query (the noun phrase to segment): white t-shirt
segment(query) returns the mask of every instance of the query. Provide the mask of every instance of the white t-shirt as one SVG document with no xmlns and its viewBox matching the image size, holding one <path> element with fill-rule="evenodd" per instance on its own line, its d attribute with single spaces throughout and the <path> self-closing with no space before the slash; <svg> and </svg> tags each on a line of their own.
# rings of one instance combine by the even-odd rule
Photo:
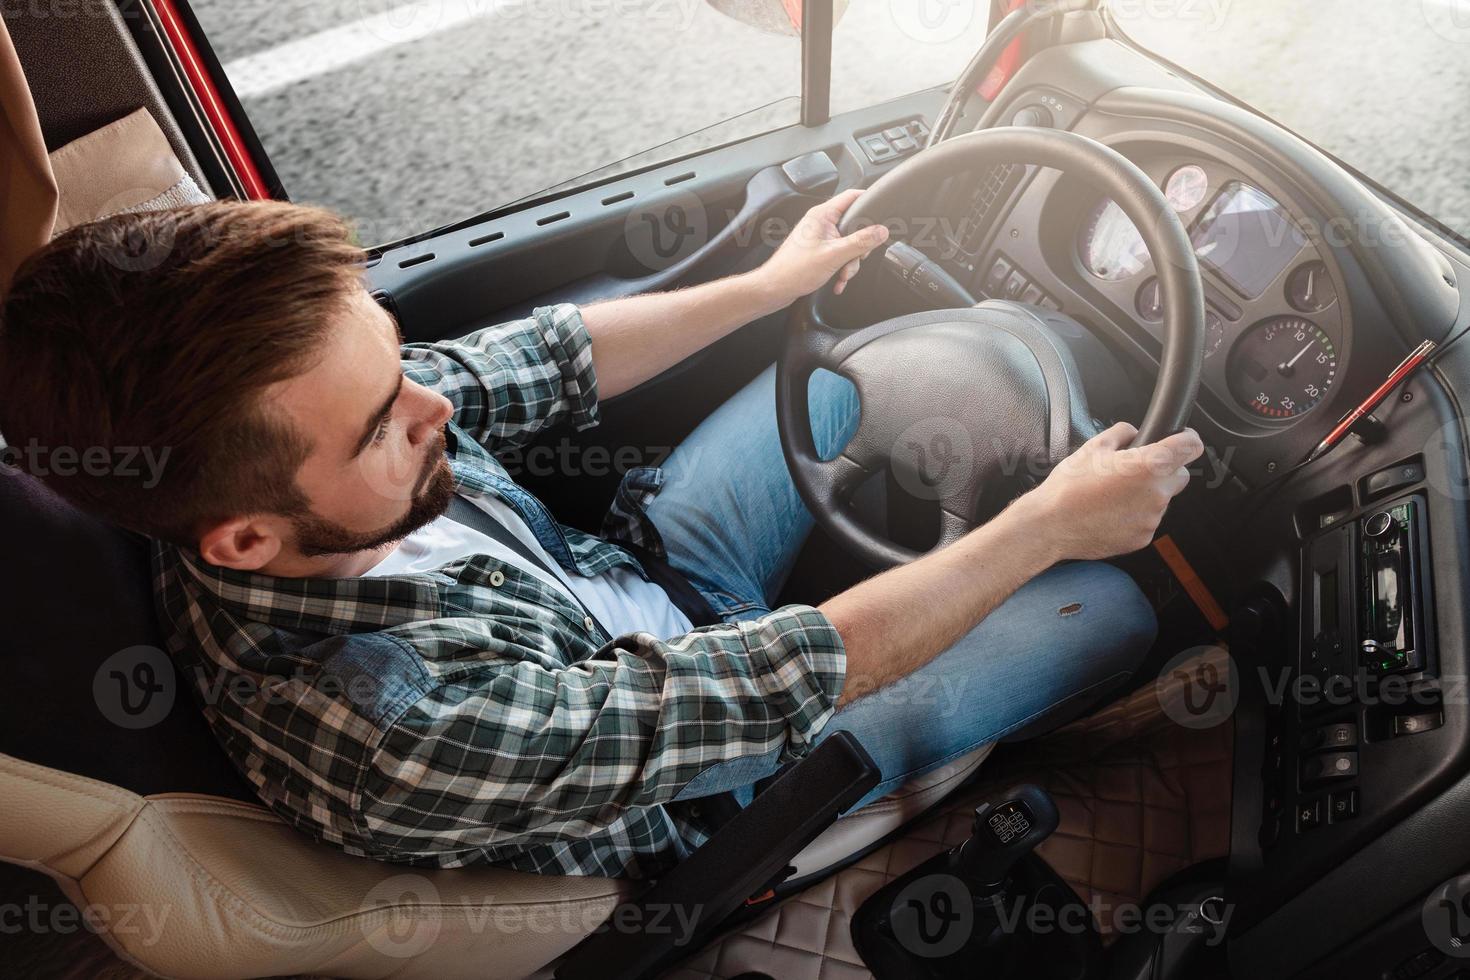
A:
<svg viewBox="0 0 1470 980">
<path fill-rule="evenodd" d="M 411 534 L 366 576 L 381 576 L 429 572 L 470 555 L 485 555 L 515 567 L 564 592 L 572 593 L 613 636 L 646 631 L 664 640 L 689 632 L 693 626 L 659 586 L 642 578 L 636 571 L 625 567 L 613 568 L 593 577 L 567 572 L 541 545 L 519 514 L 498 498 L 489 495 L 464 498 L 510 530 L 538 558 L 557 573 L 555 578 L 525 561 L 511 549 L 478 530 L 442 516 Z"/>
</svg>

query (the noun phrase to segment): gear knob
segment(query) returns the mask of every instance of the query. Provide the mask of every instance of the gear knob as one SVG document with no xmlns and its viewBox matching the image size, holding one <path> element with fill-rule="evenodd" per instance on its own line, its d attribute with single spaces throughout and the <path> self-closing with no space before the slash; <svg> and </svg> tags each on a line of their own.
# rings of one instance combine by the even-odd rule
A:
<svg viewBox="0 0 1470 980">
<path fill-rule="evenodd" d="M 1014 865 L 1054 832 L 1059 824 L 1059 814 L 1055 803 L 1047 792 L 1038 786 L 1027 784 L 1012 788 L 1001 803 L 984 803 L 976 808 L 971 837 L 951 855 L 951 871 L 968 885 L 974 895 L 989 895 L 1001 889 Z"/>
</svg>

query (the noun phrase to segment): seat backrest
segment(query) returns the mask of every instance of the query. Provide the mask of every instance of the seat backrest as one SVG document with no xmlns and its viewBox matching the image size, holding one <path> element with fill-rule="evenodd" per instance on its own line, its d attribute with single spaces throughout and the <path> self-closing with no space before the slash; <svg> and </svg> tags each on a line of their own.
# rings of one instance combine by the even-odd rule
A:
<svg viewBox="0 0 1470 980">
<path fill-rule="evenodd" d="M 164 652 L 153 612 L 147 545 L 72 508 L 39 482 L 0 464 L 0 563 L 0 652 L 6 671 L 0 701 L 0 859 L 47 871 L 78 906 L 117 915 L 97 932 L 120 955 L 161 975 L 221 978 L 308 973 L 334 976 L 508 980 L 532 975 L 592 932 L 630 891 L 630 883 L 590 877 L 547 877 L 495 868 L 452 870 L 417 869 L 355 858 L 293 830 L 260 805 L 209 732 L 192 694 Z"/>
<path fill-rule="evenodd" d="M 4 626 L 0 650 L 6 683 L 0 684 L 0 752 L 46 767 L 94 778 L 142 795 L 170 792 L 195 792 L 254 802 L 256 798 L 209 731 L 191 693 L 166 654 L 153 611 L 147 544 L 78 511 L 33 477 L 0 464 L 0 570 L 0 621 Z"/>
</svg>

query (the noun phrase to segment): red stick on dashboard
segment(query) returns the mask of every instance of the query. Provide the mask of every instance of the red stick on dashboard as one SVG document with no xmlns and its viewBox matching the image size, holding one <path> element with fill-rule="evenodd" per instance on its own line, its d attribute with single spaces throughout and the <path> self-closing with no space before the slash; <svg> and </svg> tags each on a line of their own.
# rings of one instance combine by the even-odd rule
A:
<svg viewBox="0 0 1470 980">
<path fill-rule="evenodd" d="M 1328 434 L 1308 455 L 1303 462 L 1310 462 L 1318 458 L 1342 440 L 1361 419 L 1376 409 L 1393 390 L 1428 358 L 1437 347 L 1434 341 L 1426 340 L 1413 350 L 1363 402 L 1343 417 Z"/>
</svg>

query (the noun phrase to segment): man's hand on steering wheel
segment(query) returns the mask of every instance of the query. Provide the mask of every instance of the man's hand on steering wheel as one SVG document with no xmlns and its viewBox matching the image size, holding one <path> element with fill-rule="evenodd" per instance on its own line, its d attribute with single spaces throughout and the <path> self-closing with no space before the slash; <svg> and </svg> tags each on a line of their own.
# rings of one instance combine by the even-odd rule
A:
<svg viewBox="0 0 1470 980">
<path fill-rule="evenodd" d="M 796 225 L 781 246 L 761 268 L 759 273 L 784 306 L 823 287 L 836 275 L 833 291 L 840 294 L 847 284 L 859 271 L 861 260 L 888 239 L 888 228 L 878 223 L 844 236 L 838 228 L 843 215 L 863 191 L 855 187 L 811 208 Z"/>
<path fill-rule="evenodd" d="M 1204 446 L 1195 430 L 1187 428 L 1152 444 L 1130 447 L 1138 432 L 1130 423 L 1120 422 L 1089 440 L 1052 470 L 1039 487 L 1019 499 L 1015 505 L 1030 510 L 1037 528 L 1050 537 L 1059 557 L 1065 559 L 1102 559 L 1142 549 L 1150 544 L 1171 500 L 1184 489 L 1190 479 L 1186 466 L 1202 454 Z"/>
</svg>

